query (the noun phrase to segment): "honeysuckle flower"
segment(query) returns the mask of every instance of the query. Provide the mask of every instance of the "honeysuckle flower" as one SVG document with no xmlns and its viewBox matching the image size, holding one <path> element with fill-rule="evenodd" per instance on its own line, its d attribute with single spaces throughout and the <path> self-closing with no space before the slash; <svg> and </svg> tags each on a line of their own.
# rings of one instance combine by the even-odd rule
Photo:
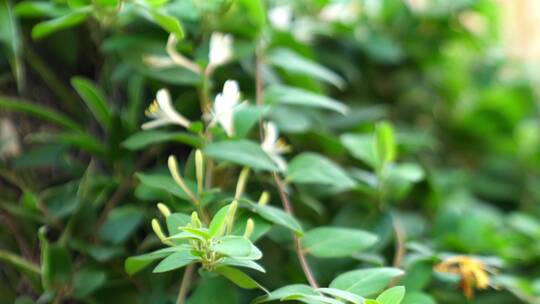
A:
<svg viewBox="0 0 540 304">
<path fill-rule="evenodd" d="M 190 126 L 190 121 L 184 117 L 174 109 L 171 101 L 171 97 L 169 91 L 165 89 L 161 89 L 156 93 L 156 98 L 153 102 L 147 109 L 145 112 L 146 116 L 152 119 L 151 121 L 147 122 L 142 125 L 142 129 L 150 129 L 158 127 L 169 124 L 175 124 L 180 125 L 187 128 Z"/>
<path fill-rule="evenodd" d="M 480 290 L 485 289 L 489 286 L 490 281 L 488 273 L 489 267 L 481 260 L 469 256 L 457 255 L 445 259 L 440 263 L 435 266 L 435 270 L 440 272 L 456 274 L 461 277 L 460 285 L 463 290 L 464 295 L 469 299 L 474 298 L 474 290 L 475 288 Z"/>
<path fill-rule="evenodd" d="M 278 6 L 271 9 L 268 14 L 269 19 L 273 27 L 280 30 L 285 31 L 290 28 L 293 14 L 291 7 L 287 5 Z"/>
<path fill-rule="evenodd" d="M 428 0 L 406 0 L 405 2 L 406 4 L 410 9 L 413 13 L 421 13 L 425 12 L 428 8 L 429 4 Z"/>
<path fill-rule="evenodd" d="M 227 80 L 224 85 L 221 93 L 217 94 L 214 101 L 213 110 L 213 117 L 212 121 L 209 125 L 213 125 L 218 122 L 223 128 L 229 137 L 234 135 L 234 112 L 235 108 L 239 105 L 240 99 L 240 94 L 239 87 L 237 82 L 233 80 Z"/>
<path fill-rule="evenodd" d="M 360 4 L 354 0 L 344 1 L 334 2 L 324 7 L 321 11 L 319 17 L 322 20 L 328 22 L 333 22 L 350 23 L 356 20 L 360 13 Z"/>
<path fill-rule="evenodd" d="M 233 36 L 229 34 L 226 34 L 218 32 L 213 32 L 210 38 L 209 53 L 209 65 L 214 67 L 226 63 L 232 59 L 233 55 Z"/>
<path fill-rule="evenodd" d="M 196 63 L 179 53 L 176 49 L 176 45 L 178 41 L 175 35 L 171 34 L 168 39 L 166 47 L 167 56 L 147 55 L 143 55 L 143 62 L 148 65 L 157 68 L 165 68 L 175 66 L 180 66 L 199 74 L 201 73 L 201 69 Z"/>
<path fill-rule="evenodd" d="M 279 138 L 279 133 L 277 128 L 275 124 L 271 122 L 264 123 L 264 136 L 263 141 L 261 145 L 262 148 L 270 157 L 276 164 L 280 170 L 286 170 L 287 164 L 285 160 L 282 156 L 282 154 L 289 152 L 290 148 L 283 139 Z"/>
</svg>

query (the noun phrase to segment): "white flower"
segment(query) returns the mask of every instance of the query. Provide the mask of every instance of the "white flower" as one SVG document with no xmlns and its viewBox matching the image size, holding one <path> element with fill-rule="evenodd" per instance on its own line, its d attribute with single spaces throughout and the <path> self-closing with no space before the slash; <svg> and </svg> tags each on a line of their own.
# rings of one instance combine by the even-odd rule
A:
<svg viewBox="0 0 540 304">
<path fill-rule="evenodd" d="M 219 32 L 213 32 L 210 38 L 209 55 L 209 65 L 214 66 L 221 65 L 231 60 L 233 56 L 233 49 L 232 45 L 233 43 L 233 39 L 232 35 L 228 34 L 224 34 Z"/>
<path fill-rule="evenodd" d="M 429 6 L 429 2 L 426 0 L 406 0 L 405 2 L 406 4 L 410 9 L 413 13 L 421 13 L 425 12 L 428 8 Z"/>
<path fill-rule="evenodd" d="M 360 6 L 356 1 L 352 0 L 350 1 L 346 1 L 334 2 L 324 7 L 321 12 L 319 16 L 321 20 L 328 22 L 353 23 L 357 19 L 360 13 Z"/>
<path fill-rule="evenodd" d="M 155 68 L 167 68 L 176 66 L 180 66 L 190 70 L 197 74 L 201 74 L 201 69 L 196 63 L 179 53 L 176 48 L 178 41 L 174 34 L 170 34 L 167 42 L 166 49 L 168 56 L 156 55 L 143 55 L 143 62 L 148 65 Z"/>
<path fill-rule="evenodd" d="M 141 129 L 150 129 L 169 124 L 177 124 L 187 128 L 190 124 L 190 121 L 188 120 L 180 114 L 173 108 L 169 91 L 165 89 L 160 89 L 157 93 L 156 98 L 153 102 L 147 109 L 145 113 L 147 117 L 152 118 L 152 120 L 143 124 Z"/>
<path fill-rule="evenodd" d="M 293 13 L 289 5 L 284 5 L 282 6 L 278 6 L 271 9 L 268 14 L 269 19 L 274 28 L 284 31 L 288 30 L 291 26 L 292 14 Z"/>
<path fill-rule="evenodd" d="M 277 128 L 275 124 L 271 122 L 264 123 L 264 138 L 261 147 L 270 157 L 278 166 L 278 168 L 282 171 L 286 169 L 287 165 L 286 161 L 281 155 L 290 151 L 290 147 L 284 142 L 284 140 L 279 138 L 279 133 Z"/>
<path fill-rule="evenodd" d="M 223 127 L 228 136 L 232 136 L 234 133 L 234 113 L 235 107 L 239 104 L 240 98 L 240 94 L 239 87 L 237 82 L 233 80 L 227 80 L 224 85 L 222 93 L 220 93 L 215 97 L 213 111 L 213 121 L 211 125 L 218 123 Z"/>
</svg>

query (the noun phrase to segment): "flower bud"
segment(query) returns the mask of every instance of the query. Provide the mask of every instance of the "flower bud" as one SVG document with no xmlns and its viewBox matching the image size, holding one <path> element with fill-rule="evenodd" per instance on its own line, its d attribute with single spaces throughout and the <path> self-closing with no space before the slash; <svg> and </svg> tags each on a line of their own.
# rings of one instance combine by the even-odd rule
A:
<svg viewBox="0 0 540 304">
<path fill-rule="evenodd" d="M 203 192 L 204 180 L 204 157 L 200 149 L 195 150 L 195 161 L 196 175 L 199 195 Z"/>
<path fill-rule="evenodd" d="M 248 167 L 244 167 L 241 172 L 236 186 L 235 197 L 235 199 L 238 199 L 243 193 L 245 189 L 247 182 L 249 176 L 250 170 Z"/>
<path fill-rule="evenodd" d="M 151 223 L 153 231 L 161 241 L 165 243 L 166 241 L 166 237 L 162 230 L 160 225 L 157 219 L 154 218 Z"/>
<path fill-rule="evenodd" d="M 188 188 L 178 170 L 178 168 L 176 159 L 172 154 L 168 159 L 168 167 L 170 172 L 172 176 L 175 181 L 180 187 L 196 205 L 198 204 L 198 200 L 196 199 L 194 195 L 189 188 Z"/>
<path fill-rule="evenodd" d="M 232 230 L 234 223 L 234 218 L 237 210 L 238 204 L 239 203 L 235 200 L 233 200 L 233 201 L 229 206 L 229 208 L 227 213 L 226 220 L 227 234 L 230 234 Z"/>
<path fill-rule="evenodd" d="M 157 206 L 157 207 L 164 217 L 166 218 L 171 215 L 171 211 L 170 210 L 166 205 L 162 203 L 158 203 Z"/>
<path fill-rule="evenodd" d="M 250 218 L 249 218 L 246 223 L 245 231 L 243 237 L 247 239 L 249 239 L 251 236 L 254 230 L 254 221 Z"/>
<path fill-rule="evenodd" d="M 270 198 L 270 194 L 266 191 L 264 191 L 261 195 L 258 201 L 258 203 L 260 206 L 264 206 L 268 203 Z"/>
<path fill-rule="evenodd" d="M 198 216 L 198 214 L 195 210 L 191 215 L 191 221 L 193 228 L 201 228 L 202 226 L 202 224 Z"/>
</svg>

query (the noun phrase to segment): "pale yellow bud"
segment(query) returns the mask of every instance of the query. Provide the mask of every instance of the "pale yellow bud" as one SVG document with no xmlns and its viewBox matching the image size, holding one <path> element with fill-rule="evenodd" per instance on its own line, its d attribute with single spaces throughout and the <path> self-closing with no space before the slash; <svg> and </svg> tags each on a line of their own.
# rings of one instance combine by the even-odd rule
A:
<svg viewBox="0 0 540 304">
<path fill-rule="evenodd" d="M 162 230 L 160 225 L 157 219 L 154 218 L 151 223 L 152 227 L 154 232 L 161 241 L 165 243 L 166 241 L 166 237 Z"/>
<path fill-rule="evenodd" d="M 245 189 L 247 182 L 249 176 L 250 170 L 248 167 L 244 167 L 241 172 L 237 183 L 235 195 L 235 199 L 238 199 L 243 193 Z"/>
<path fill-rule="evenodd" d="M 198 216 L 198 214 L 195 210 L 191 215 L 191 222 L 194 228 L 201 228 L 202 226 L 202 224 Z"/>
<path fill-rule="evenodd" d="M 243 237 L 247 239 L 249 239 L 251 236 L 254 230 L 254 221 L 250 218 L 249 218 L 246 223 L 246 226 L 245 231 Z"/>
<path fill-rule="evenodd" d="M 236 200 L 232 200 L 234 201 L 229 205 L 229 208 L 227 214 L 226 220 L 227 234 L 230 234 L 234 225 L 234 221 L 235 215 L 238 207 L 238 203 Z"/>
<path fill-rule="evenodd" d="M 200 149 L 195 150 L 195 159 L 196 175 L 199 195 L 203 192 L 204 180 L 204 157 Z"/>
<path fill-rule="evenodd" d="M 177 162 L 175 157 L 171 155 L 168 159 L 168 167 L 170 172 L 172 176 L 175 181 L 180 187 L 188 196 L 193 202 L 196 206 L 198 204 L 198 200 L 196 199 L 194 195 L 189 188 L 188 188 L 179 172 Z"/>
<path fill-rule="evenodd" d="M 157 206 L 157 207 L 164 217 L 166 218 L 171 215 L 171 211 L 170 210 L 166 205 L 162 203 L 158 203 Z"/>
<path fill-rule="evenodd" d="M 270 198 L 270 194 L 266 191 L 264 191 L 261 195 L 258 201 L 258 204 L 261 206 L 266 206 L 264 205 L 268 204 Z"/>
</svg>

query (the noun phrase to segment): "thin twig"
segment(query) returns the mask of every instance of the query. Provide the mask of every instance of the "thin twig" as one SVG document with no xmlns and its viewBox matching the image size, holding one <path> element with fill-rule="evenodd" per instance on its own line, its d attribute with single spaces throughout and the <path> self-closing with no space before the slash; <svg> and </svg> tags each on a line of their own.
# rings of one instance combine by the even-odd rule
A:
<svg viewBox="0 0 540 304">
<path fill-rule="evenodd" d="M 318 284 L 313 274 L 305 257 L 302 247 L 300 239 L 294 232 L 293 234 L 295 245 L 295 250 L 302 268 L 307 280 L 312 288 L 319 288 Z M 274 175 L 274 179 L 278 188 L 281 200 L 286 212 L 292 216 L 294 215 L 293 209 L 288 197 L 285 191 L 285 186 L 283 182 L 276 172 Z"/>
<path fill-rule="evenodd" d="M 404 229 L 401 221 L 398 216 L 394 214 L 392 217 L 393 229 L 394 227 L 396 241 L 395 252 L 393 263 L 393 267 L 397 268 L 401 268 L 403 260 L 406 250 L 405 245 L 406 237 L 406 233 Z M 394 286 L 399 282 L 400 278 L 398 277 L 392 280 L 389 285 L 390 287 Z"/>
<path fill-rule="evenodd" d="M 191 263 L 193 264 L 188 265 L 185 270 L 184 273 L 179 291 L 177 299 L 176 304 L 184 304 L 193 276 L 195 267 L 195 264 Z"/>
</svg>

